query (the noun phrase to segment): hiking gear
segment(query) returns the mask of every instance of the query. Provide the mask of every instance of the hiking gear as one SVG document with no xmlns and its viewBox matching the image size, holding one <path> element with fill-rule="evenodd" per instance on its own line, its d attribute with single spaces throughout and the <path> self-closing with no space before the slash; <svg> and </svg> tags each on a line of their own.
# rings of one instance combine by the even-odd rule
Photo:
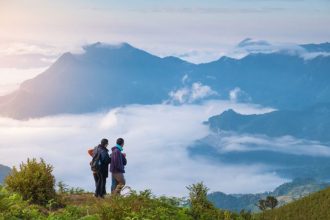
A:
<svg viewBox="0 0 330 220">
<path fill-rule="evenodd" d="M 88 153 L 91 157 L 93 157 L 93 153 L 94 149 L 90 149 L 89 148 Z"/>
<path fill-rule="evenodd" d="M 95 173 L 99 172 L 101 169 L 101 154 L 99 150 L 98 151 L 98 147 L 95 147 L 93 153 L 93 157 L 91 163 L 90 161 L 91 170 Z"/>
<path fill-rule="evenodd" d="M 111 159 L 108 153 L 109 150 L 105 147 L 101 145 L 98 145 L 98 146 L 94 148 L 93 154 L 93 158 L 90 164 L 91 166 L 91 170 L 94 172 L 102 172 L 102 174 L 106 177 L 108 177 L 109 168 L 109 164 L 111 161 Z"/>
</svg>

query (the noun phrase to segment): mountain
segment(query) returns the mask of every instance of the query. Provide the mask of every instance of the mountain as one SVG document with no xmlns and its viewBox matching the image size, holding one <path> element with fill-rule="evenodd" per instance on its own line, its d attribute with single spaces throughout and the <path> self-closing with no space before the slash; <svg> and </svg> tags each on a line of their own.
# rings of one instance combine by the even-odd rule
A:
<svg viewBox="0 0 330 220">
<path fill-rule="evenodd" d="M 125 43 L 113 46 L 97 43 L 84 47 L 85 53 L 81 54 L 64 53 L 49 69 L 36 77 L 21 84 L 20 88 L 12 94 L 0 98 L 0 111 L 1 115 L 7 116 L 20 119 L 65 113 L 80 113 L 91 112 L 133 103 L 145 104 L 160 103 L 177 82 L 179 82 L 185 73 L 193 64 L 188 63 L 177 58 L 160 58 L 143 51 L 135 48 L 130 45 Z"/>
<path fill-rule="evenodd" d="M 0 164 L 0 184 L 2 184 L 2 183 L 5 178 L 9 173 L 11 170 L 9 167 L 5 166 Z"/>
<path fill-rule="evenodd" d="M 170 98 L 169 94 L 174 91 L 197 82 L 210 87 L 218 99 L 228 99 L 234 97 L 235 101 L 251 102 L 282 109 L 297 109 L 321 102 L 327 102 L 330 97 L 330 77 L 329 73 L 330 65 L 330 56 L 319 56 L 307 60 L 296 54 L 276 52 L 272 53 L 252 53 L 241 59 L 235 59 L 227 57 L 223 57 L 213 62 L 196 65 L 179 59 L 175 57 L 169 57 L 161 58 L 134 47 L 126 43 L 115 45 L 108 45 L 100 43 L 84 46 L 84 53 L 80 54 L 65 53 L 48 69 L 33 79 L 23 82 L 17 91 L 0 98 L 0 115 L 20 119 L 67 113 L 78 113 L 93 112 L 129 104 L 148 104 L 161 103 Z M 253 44 L 267 44 L 267 42 L 260 41 Z M 248 40 L 240 44 L 252 44 Z"/>
<path fill-rule="evenodd" d="M 319 182 L 313 179 L 295 179 L 291 182 L 285 183 L 276 188 L 274 191 L 255 194 L 227 194 L 220 192 L 214 192 L 208 195 L 208 198 L 216 207 L 233 211 L 238 212 L 242 210 L 259 211 L 256 205 L 260 199 L 264 199 L 268 196 L 273 196 L 277 198 L 280 206 L 284 205 L 288 203 L 309 195 L 310 194 L 324 189 L 330 187 L 330 183 L 326 182 Z"/>
<path fill-rule="evenodd" d="M 325 143 L 330 143 L 330 103 L 321 103 L 302 110 L 295 111 L 285 110 L 280 110 L 258 115 L 244 115 L 237 113 L 231 109 L 224 112 L 220 115 L 214 116 L 209 119 L 207 123 L 212 130 L 216 132 L 219 131 L 234 131 L 239 133 L 260 134 L 266 135 L 272 137 L 279 137 L 287 135 L 293 136 L 299 138 L 319 141 Z"/>
<path fill-rule="evenodd" d="M 320 56 L 310 60 L 306 60 L 298 55 L 292 55 L 284 53 L 272 53 L 268 54 L 259 53 L 255 54 L 251 54 L 239 60 L 225 57 L 210 63 L 198 65 L 192 75 L 192 79 L 201 81 L 204 84 L 208 85 L 220 94 L 222 94 L 222 98 L 228 98 L 235 88 L 238 88 L 239 93 L 243 93 L 245 97 L 249 97 L 247 100 L 251 102 L 273 107 L 279 109 L 298 109 L 321 102 L 325 102 L 329 100 L 330 94 L 330 75 L 327 73 L 330 68 L 330 56 Z M 202 74 L 207 77 L 201 78 Z M 237 99 L 236 101 L 246 101 Z"/>
<path fill-rule="evenodd" d="M 312 219 L 327 220 L 330 218 L 330 211 L 329 207 L 330 201 L 330 187 L 328 188 L 305 197 L 278 208 L 261 213 L 257 215 L 257 219 L 270 219 L 293 220 L 299 220 L 303 219 L 310 220 Z"/>
<path fill-rule="evenodd" d="M 321 103 L 304 109 L 298 110 L 278 110 L 264 114 L 254 115 L 242 115 L 230 109 L 218 115 L 209 118 L 205 124 L 209 126 L 211 133 L 205 137 L 193 143 L 188 149 L 189 155 L 193 158 L 197 159 L 202 157 L 215 163 L 220 163 L 248 165 L 262 164 L 268 167 L 267 171 L 285 178 L 304 178 L 313 177 L 319 180 L 326 180 L 330 178 L 329 170 L 330 168 L 330 162 L 329 158 L 330 154 L 330 103 Z"/>
</svg>

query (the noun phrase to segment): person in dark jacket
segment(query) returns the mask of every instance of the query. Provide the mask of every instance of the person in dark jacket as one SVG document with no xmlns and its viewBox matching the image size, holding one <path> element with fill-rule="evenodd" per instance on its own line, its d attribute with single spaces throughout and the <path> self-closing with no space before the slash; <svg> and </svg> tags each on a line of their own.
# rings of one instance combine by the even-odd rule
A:
<svg viewBox="0 0 330 220">
<path fill-rule="evenodd" d="M 106 194 L 106 180 L 108 177 L 109 168 L 109 164 L 111 161 L 111 159 L 108 152 L 109 151 L 107 148 L 108 144 L 108 140 L 106 139 L 102 139 L 100 144 L 94 148 L 93 153 L 93 158 L 96 154 L 100 154 L 100 159 L 99 157 L 100 163 L 100 167 L 98 171 L 93 173 L 96 188 L 94 196 L 96 197 L 104 198 Z"/>
<path fill-rule="evenodd" d="M 116 142 L 116 146 L 112 147 L 110 170 L 112 174 L 112 186 L 111 188 L 112 192 L 110 192 L 114 195 L 120 195 L 121 190 L 122 190 L 126 183 L 124 176 L 125 171 L 125 167 L 127 163 L 126 154 L 122 153 L 124 144 L 124 139 L 120 138 L 118 138 Z"/>
</svg>

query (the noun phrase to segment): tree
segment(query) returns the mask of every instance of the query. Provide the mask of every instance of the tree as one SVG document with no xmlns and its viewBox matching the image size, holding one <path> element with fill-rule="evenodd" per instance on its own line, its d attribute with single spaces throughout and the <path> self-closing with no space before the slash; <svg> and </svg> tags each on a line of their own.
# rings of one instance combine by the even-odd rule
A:
<svg viewBox="0 0 330 220">
<path fill-rule="evenodd" d="M 60 194 L 64 194 L 68 192 L 69 190 L 68 185 L 66 185 L 63 181 L 59 181 L 57 184 L 58 189 L 58 193 Z"/>
<path fill-rule="evenodd" d="M 22 196 L 24 200 L 28 200 L 32 203 L 42 205 L 47 205 L 49 200 L 56 200 L 55 185 L 55 178 L 52 173 L 53 167 L 45 162 L 42 158 L 39 163 L 35 158 L 31 159 L 27 159 L 27 163 L 22 162 L 20 165 L 19 170 L 14 167 L 10 174 L 9 174 L 5 180 L 5 184 L 10 191 L 18 193 Z"/>
<path fill-rule="evenodd" d="M 262 199 L 260 199 L 256 205 L 261 211 L 265 211 L 267 208 L 266 200 Z"/>
<path fill-rule="evenodd" d="M 191 207 L 190 215 L 191 215 L 193 219 L 199 220 L 214 219 L 223 219 L 224 217 L 224 213 L 220 210 L 215 207 L 207 198 L 207 193 L 209 189 L 201 182 L 187 187 L 189 191 L 189 200 Z M 228 212 L 229 216 L 230 215 L 232 214 Z"/>
<path fill-rule="evenodd" d="M 268 198 L 259 200 L 258 204 L 256 204 L 261 211 L 265 211 L 268 208 L 273 209 L 278 205 L 278 201 L 275 197 L 271 196 L 267 196 L 267 197 Z"/>
<path fill-rule="evenodd" d="M 266 206 L 272 209 L 273 209 L 278 205 L 278 201 L 275 197 L 271 196 L 267 196 L 266 201 Z"/>
</svg>

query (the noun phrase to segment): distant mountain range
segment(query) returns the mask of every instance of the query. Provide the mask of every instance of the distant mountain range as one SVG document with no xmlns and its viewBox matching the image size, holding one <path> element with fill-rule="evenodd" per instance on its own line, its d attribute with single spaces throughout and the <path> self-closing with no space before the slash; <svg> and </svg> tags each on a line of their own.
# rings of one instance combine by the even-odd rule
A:
<svg viewBox="0 0 330 220">
<path fill-rule="evenodd" d="M 279 137 L 287 135 L 293 136 L 299 138 L 319 141 L 323 143 L 330 143 L 330 103 L 321 103 L 302 110 L 295 111 L 283 110 L 275 111 L 268 113 L 256 115 L 244 115 L 237 113 L 231 109 L 224 112 L 220 115 L 214 116 L 209 119 L 207 123 L 214 132 L 223 131 L 234 131 L 240 133 L 257 134 L 261 134 L 273 137 Z"/>
<path fill-rule="evenodd" d="M 4 179 L 9 173 L 11 170 L 9 167 L 5 166 L 0 164 L 0 184 L 2 184 Z"/>
<path fill-rule="evenodd" d="M 269 171 L 286 178 L 304 178 L 313 177 L 319 180 L 326 180 L 330 178 L 329 168 L 330 170 L 330 134 L 330 103 L 321 103 L 301 110 L 280 110 L 258 115 L 242 115 L 230 109 L 219 115 L 210 117 L 206 123 L 211 130 L 210 134 L 192 144 L 188 149 L 190 155 L 194 158 L 198 158 L 203 157 L 215 163 L 223 163 L 247 165 L 258 164 L 263 164 L 269 167 Z"/>
<path fill-rule="evenodd" d="M 196 65 L 174 57 L 161 58 L 134 47 L 126 43 L 118 45 L 107 45 L 100 43 L 84 46 L 85 53 L 79 54 L 65 53 L 48 69 L 36 77 L 21 84 L 18 90 L 8 95 L 0 97 L 0 115 L 20 119 L 67 113 L 82 113 L 98 111 L 128 104 L 147 104 L 160 103 L 169 99 L 169 95 L 183 87 L 199 83 L 212 89 L 213 98 L 224 99 L 231 99 L 242 102 L 251 102 L 282 109 L 295 109 L 330 100 L 330 56 L 321 55 L 310 59 L 305 59 L 298 55 L 279 51 L 272 53 L 252 53 L 241 59 L 223 57 L 213 62 Z M 300 45 L 310 51 L 329 52 L 329 43 L 316 44 Z M 246 41 L 241 43 L 243 46 L 252 42 Z"/>
<path fill-rule="evenodd" d="M 216 207 L 229 210 L 238 212 L 242 210 L 259 211 L 256 205 L 260 199 L 264 199 L 268 196 L 272 196 L 276 197 L 279 202 L 280 206 L 306 196 L 312 193 L 319 191 L 328 187 L 330 187 L 330 182 L 319 182 L 313 179 L 295 179 L 291 182 L 282 184 L 273 191 L 255 194 L 227 194 L 220 192 L 214 192 L 208 195 L 209 200 L 214 203 Z"/>
</svg>

